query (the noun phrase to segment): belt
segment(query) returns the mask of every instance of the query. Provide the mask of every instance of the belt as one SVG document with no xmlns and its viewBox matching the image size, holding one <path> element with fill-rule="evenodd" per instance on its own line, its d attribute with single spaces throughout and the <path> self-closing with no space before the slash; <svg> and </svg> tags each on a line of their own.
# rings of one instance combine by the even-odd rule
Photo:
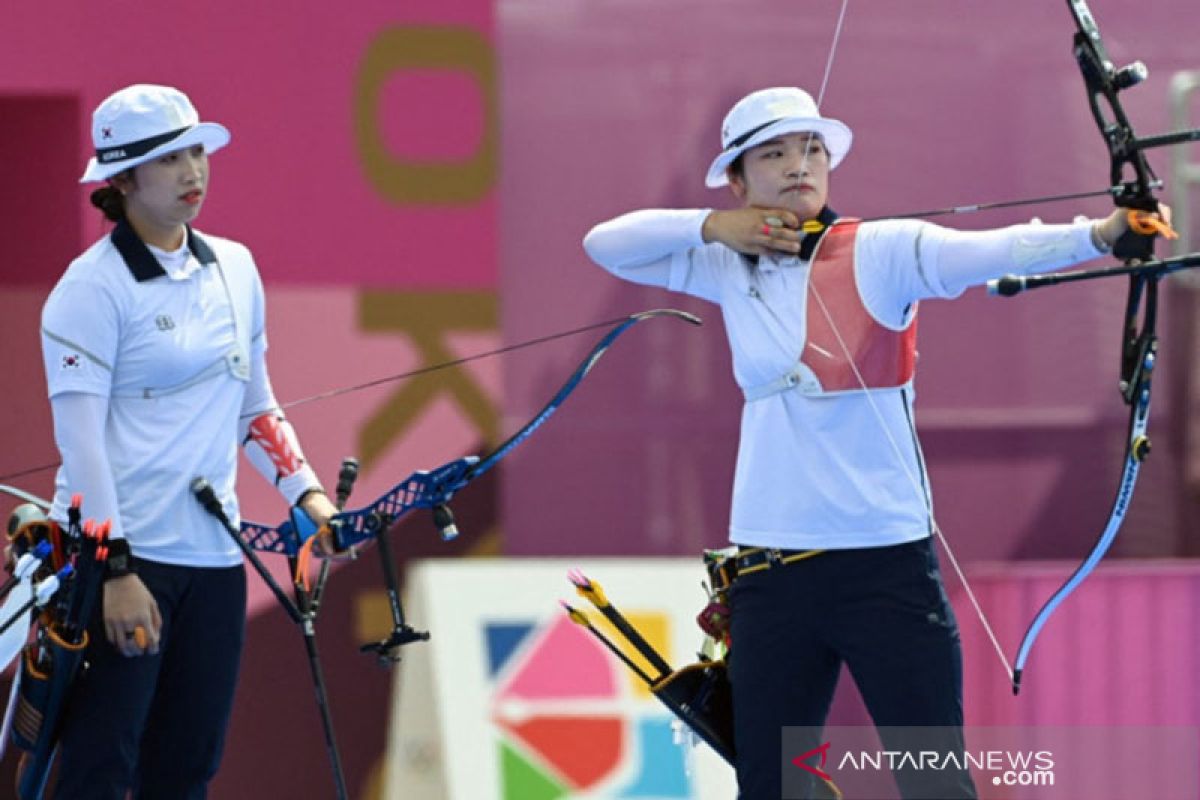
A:
<svg viewBox="0 0 1200 800">
<path fill-rule="evenodd" d="M 790 564 L 816 556 L 824 552 L 823 550 L 790 550 L 774 548 L 742 547 L 737 552 L 735 559 L 738 576 Z"/>
</svg>

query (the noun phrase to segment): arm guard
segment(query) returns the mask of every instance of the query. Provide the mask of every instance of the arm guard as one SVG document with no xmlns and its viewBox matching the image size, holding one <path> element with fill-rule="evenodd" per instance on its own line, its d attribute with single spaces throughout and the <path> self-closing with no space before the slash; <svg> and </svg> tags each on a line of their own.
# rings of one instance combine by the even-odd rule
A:
<svg viewBox="0 0 1200 800">
<path fill-rule="evenodd" d="M 289 504 L 293 504 L 308 490 L 321 487 L 317 478 L 305 459 L 293 427 L 278 410 L 271 410 L 257 416 L 246 423 L 241 435 L 243 448 L 249 460 L 256 470 L 274 484 Z"/>
</svg>

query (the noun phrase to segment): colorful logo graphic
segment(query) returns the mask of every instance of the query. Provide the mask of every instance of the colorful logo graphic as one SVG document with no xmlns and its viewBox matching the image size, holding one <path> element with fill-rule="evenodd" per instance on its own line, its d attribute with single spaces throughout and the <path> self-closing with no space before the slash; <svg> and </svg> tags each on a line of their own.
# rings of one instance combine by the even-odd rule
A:
<svg viewBox="0 0 1200 800">
<path fill-rule="evenodd" d="M 693 796 L 682 749 L 674 743 L 670 713 L 638 683 L 638 679 L 607 652 L 603 645 L 563 615 L 548 622 L 491 622 L 484 625 L 493 701 L 492 720 L 496 728 L 503 800 L 555 800 L 577 796 L 615 798 L 686 798 Z M 667 631 L 665 614 L 642 614 L 635 623 L 646 631 Z M 663 642 L 652 642 L 664 653 Z"/>
</svg>

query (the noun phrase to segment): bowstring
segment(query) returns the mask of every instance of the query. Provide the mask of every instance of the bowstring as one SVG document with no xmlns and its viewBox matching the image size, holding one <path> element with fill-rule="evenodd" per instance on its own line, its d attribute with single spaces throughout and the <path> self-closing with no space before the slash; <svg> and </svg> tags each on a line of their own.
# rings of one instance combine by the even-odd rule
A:
<svg viewBox="0 0 1200 800">
<path fill-rule="evenodd" d="M 809 273 L 808 286 L 864 394 L 875 418 L 881 428 L 909 483 L 915 493 L 927 507 L 931 526 L 971 604 L 1007 675 L 1013 675 L 1013 669 L 980 603 L 948 541 L 934 515 L 931 497 L 924 491 L 906 460 L 888 425 L 849 348 Z M 818 110 L 822 107 L 842 33 L 849 0 L 843 0 L 840 9 L 816 102 Z M 801 163 L 801 175 L 805 171 L 810 150 L 806 146 Z"/>
<path fill-rule="evenodd" d="M 893 452 L 903 469 L 909 484 L 927 507 L 932 529 L 947 555 L 952 567 L 1008 675 L 1012 675 L 1012 667 L 969 582 L 947 539 L 934 515 L 931 498 L 924 491 L 903 455 L 874 398 L 874 393 L 868 387 L 844 340 L 820 294 L 813 285 L 810 277 L 809 285 L 813 292 L 813 296 L 821 310 L 865 395 L 874 416 L 883 430 Z"/>
</svg>

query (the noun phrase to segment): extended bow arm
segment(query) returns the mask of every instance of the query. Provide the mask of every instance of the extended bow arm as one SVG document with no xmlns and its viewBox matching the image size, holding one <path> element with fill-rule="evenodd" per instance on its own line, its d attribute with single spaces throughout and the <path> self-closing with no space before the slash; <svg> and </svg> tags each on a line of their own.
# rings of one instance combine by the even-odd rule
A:
<svg viewBox="0 0 1200 800">
<path fill-rule="evenodd" d="M 448 505 L 454 494 L 495 466 L 514 449 L 532 435 L 562 404 L 620 335 L 637 323 L 654 318 L 673 318 L 697 326 L 702 321 L 692 314 L 674 309 L 659 309 L 632 314 L 612 327 L 591 350 L 550 400 L 534 417 L 491 453 L 482 459 L 472 456 L 457 459 L 430 470 L 418 470 L 367 506 L 335 515 L 328 525 L 336 549 L 343 550 L 374 538 L 385 532 L 402 516 L 413 509 L 428 508 L 434 510 L 435 522 L 446 540 L 458 535 Z M 247 521 L 241 523 L 242 538 L 254 549 L 294 556 L 318 530 L 302 511 L 293 508 L 292 519 L 274 527 Z"/>
</svg>

